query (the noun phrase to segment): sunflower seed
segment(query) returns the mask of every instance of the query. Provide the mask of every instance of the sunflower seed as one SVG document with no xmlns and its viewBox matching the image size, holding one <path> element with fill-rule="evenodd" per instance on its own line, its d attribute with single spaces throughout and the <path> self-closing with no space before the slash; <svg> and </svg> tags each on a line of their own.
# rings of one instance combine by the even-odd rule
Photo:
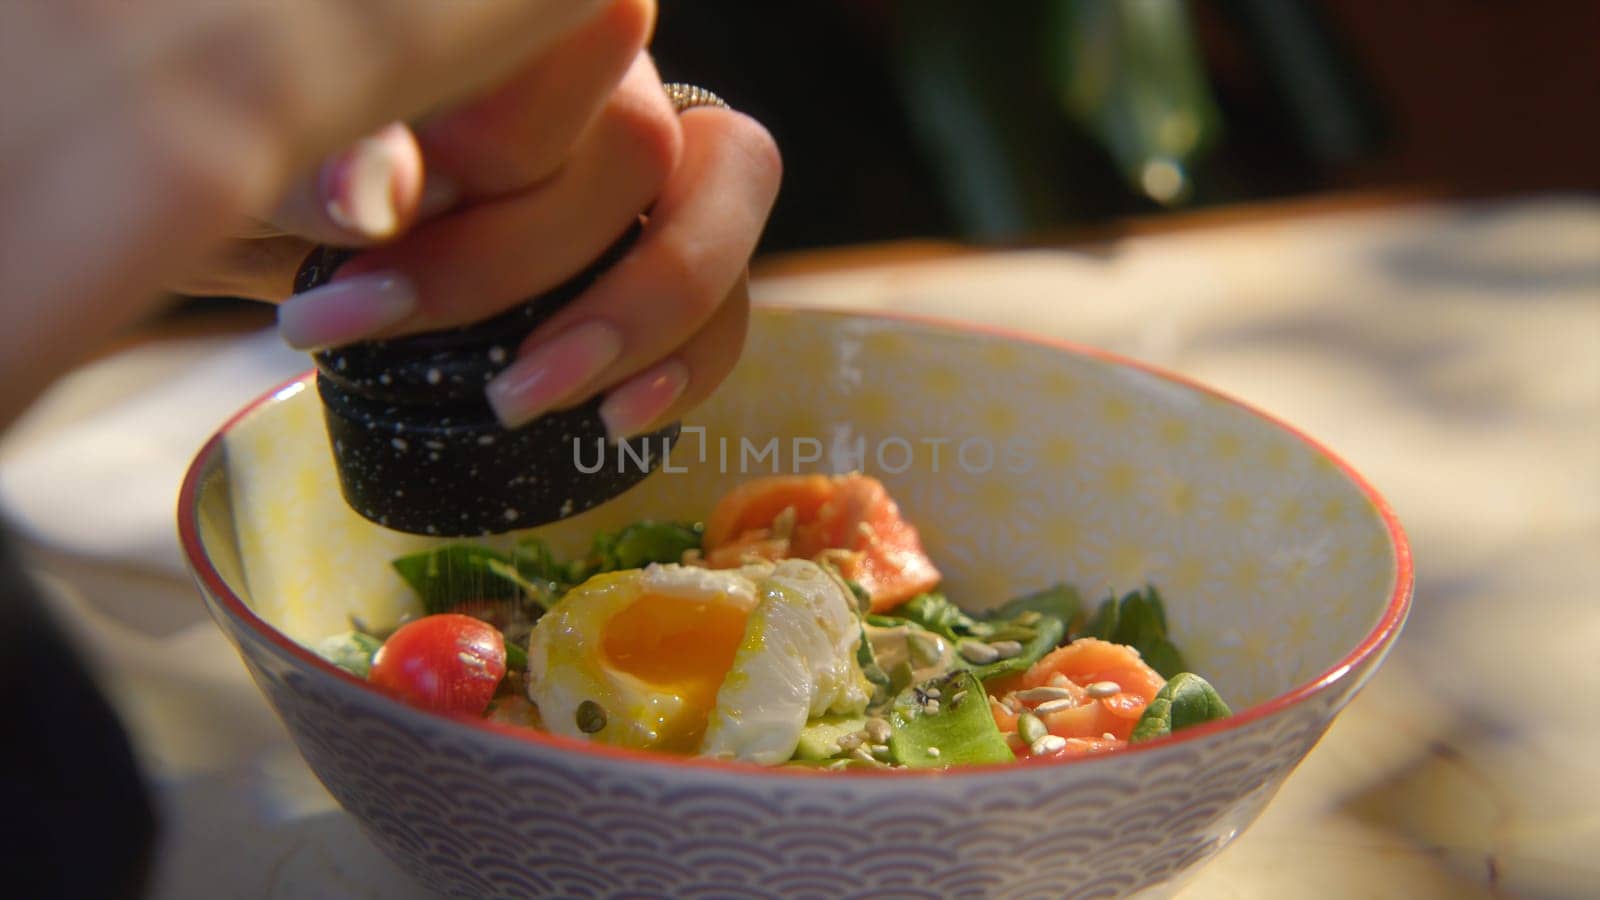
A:
<svg viewBox="0 0 1600 900">
<path fill-rule="evenodd" d="M 1051 700 L 1036 706 L 1033 711 L 1035 714 L 1042 715 L 1075 708 L 1077 704 L 1073 699 L 1058 699 L 1056 700 Z"/>
<path fill-rule="evenodd" d="M 1021 654 L 1023 649 L 1021 643 L 1015 640 L 1005 640 L 993 642 L 988 645 L 996 654 L 999 659 L 1009 659 L 1017 656 Z"/>
<path fill-rule="evenodd" d="M 937 715 L 940 711 L 940 701 L 931 699 L 926 702 L 923 708 L 925 715 Z"/>
<path fill-rule="evenodd" d="M 851 757 L 869 762 L 873 762 L 877 761 L 872 752 L 866 747 L 860 746 L 851 751 Z"/>
<path fill-rule="evenodd" d="M 1030 744 L 1030 754 L 1034 756 L 1046 756 L 1060 751 L 1066 747 L 1066 740 L 1058 735 L 1046 734 Z"/>
<path fill-rule="evenodd" d="M 607 716 L 605 710 L 596 702 L 592 700 L 584 700 L 576 707 L 575 718 L 578 729 L 585 734 L 593 734 L 602 730 L 607 725 Z"/>
<path fill-rule="evenodd" d="M 928 698 L 937 699 L 941 698 L 942 693 L 938 687 L 928 687 L 924 693 Z"/>
<path fill-rule="evenodd" d="M 1049 733 L 1042 721 L 1036 715 L 1025 713 L 1018 718 L 1017 725 L 1019 736 L 1030 746 Z"/>
<path fill-rule="evenodd" d="M 997 661 L 1000 657 L 999 651 L 994 647 L 988 644 L 976 641 L 967 640 L 961 642 L 958 646 L 958 651 L 963 658 L 970 663 L 977 665 L 983 665 Z"/>
<path fill-rule="evenodd" d="M 969 693 L 965 690 L 959 691 L 950 698 L 949 704 L 952 709 L 958 706 Z"/>
<path fill-rule="evenodd" d="M 891 732 L 891 725 L 882 718 L 874 717 L 867 721 L 865 727 L 865 734 L 873 743 L 884 744 L 889 740 Z"/>
<path fill-rule="evenodd" d="M 1026 689 L 1016 692 L 1017 699 L 1029 703 L 1040 703 L 1052 700 L 1073 699 L 1074 695 L 1069 689 L 1058 687 L 1045 686 Z"/>
<path fill-rule="evenodd" d="M 926 749 L 926 754 L 932 758 L 938 758 L 941 754 L 940 748 L 931 746 Z"/>
<path fill-rule="evenodd" d="M 1055 687 L 1068 687 L 1071 682 L 1063 673 L 1055 672 L 1050 677 L 1048 684 Z"/>
<path fill-rule="evenodd" d="M 1116 695 L 1122 691 L 1121 685 L 1112 681 L 1098 681 L 1088 686 L 1087 691 L 1088 696 L 1092 698 L 1103 698 Z"/>
<path fill-rule="evenodd" d="M 862 745 L 866 738 L 866 733 L 859 731 L 845 734 L 838 738 L 837 743 L 841 752 L 850 752 Z"/>
</svg>

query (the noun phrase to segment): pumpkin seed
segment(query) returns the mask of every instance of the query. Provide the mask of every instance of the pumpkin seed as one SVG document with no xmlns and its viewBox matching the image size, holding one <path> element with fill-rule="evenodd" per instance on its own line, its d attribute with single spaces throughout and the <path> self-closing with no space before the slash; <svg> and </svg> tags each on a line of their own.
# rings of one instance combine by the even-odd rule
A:
<svg viewBox="0 0 1600 900">
<path fill-rule="evenodd" d="M 1030 746 L 1049 733 L 1041 719 L 1030 713 L 1024 713 L 1018 719 L 1017 723 L 1019 736 Z"/>
</svg>

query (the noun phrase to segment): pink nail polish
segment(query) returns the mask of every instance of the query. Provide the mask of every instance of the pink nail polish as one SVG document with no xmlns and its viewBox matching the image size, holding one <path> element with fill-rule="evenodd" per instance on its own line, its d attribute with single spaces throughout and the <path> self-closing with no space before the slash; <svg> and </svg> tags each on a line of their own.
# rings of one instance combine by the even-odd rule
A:
<svg viewBox="0 0 1600 900">
<path fill-rule="evenodd" d="M 573 394 L 615 361 L 622 351 L 622 336 L 613 325 L 599 321 L 592 321 L 571 328 L 552 339 L 533 348 L 493 379 L 486 388 L 489 402 L 496 415 L 507 428 L 515 428 L 573 398 Z"/>
<path fill-rule="evenodd" d="M 374 239 L 389 237 L 397 230 L 400 218 L 396 199 L 402 167 L 409 157 L 402 143 L 412 140 L 404 126 L 395 124 L 359 141 L 353 146 L 329 160 L 322 169 L 320 186 L 327 216 L 336 224 L 354 234 Z"/>
<path fill-rule="evenodd" d="M 340 345 L 370 337 L 401 322 L 416 310 L 417 300 L 414 289 L 404 276 L 391 272 L 377 272 L 340 280 L 292 297 L 278 307 L 278 329 L 284 341 L 296 349 L 311 350 Z"/>
<path fill-rule="evenodd" d="M 663 416 L 667 411 L 683 394 L 687 386 L 689 373 L 686 366 L 680 360 L 670 359 L 631 379 L 611 392 L 601 404 L 599 414 L 606 427 L 609 439 L 613 442 L 619 442 L 640 433 Z"/>
</svg>

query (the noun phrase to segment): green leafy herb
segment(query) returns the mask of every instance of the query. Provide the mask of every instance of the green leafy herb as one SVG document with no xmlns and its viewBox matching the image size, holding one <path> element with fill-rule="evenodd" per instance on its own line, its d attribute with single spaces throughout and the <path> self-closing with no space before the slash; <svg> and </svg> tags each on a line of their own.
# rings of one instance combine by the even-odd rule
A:
<svg viewBox="0 0 1600 900">
<path fill-rule="evenodd" d="M 1060 583 L 1039 591 L 1014 598 L 984 616 L 989 620 L 1009 620 L 1026 619 L 1029 612 L 1037 613 L 1043 616 L 1053 616 L 1069 624 L 1079 612 L 1081 603 L 1078 593 L 1071 587 Z"/>
<path fill-rule="evenodd" d="M 1183 658 L 1168 636 L 1167 620 L 1161 598 L 1155 586 L 1147 586 L 1141 591 L 1133 591 L 1119 598 L 1114 593 L 1106 598 L 1076 637 L 1088 636 L 1131 646 L 1138 650 L 1146 663 L 1169 680 L 1187 668 Z"/>
<path fill-rule="evenodd" d="M 1205 679 L 1192 673 L 1182 672 L 1171 677 L 1148 705 L 1131 733 L 1131 741 L 1136 742 L 1158 738 L 1182 729 L 1231 715 L 1231 710 L 1218 693 Z"/>
<path fill-rule="evenodd" d="M 958 671 L 907 688 L 896 697 L 889 718 L 891 729 L 889 747 L 894 760 L 910 768 L 934 768 L 947 766 L 1010 762 L 1014 756 L 994 721 L 982 686 L 971 672 Z"/>
<path fill-rule="evenodd" d="M 1057 585 L 1040 591 L 1018 597 L 978 617 L 966 613 L 941 594 L 933 593 L 919 595 L 896 609 L 890 616 L 868 616 L 868 623 L 890 627 L 903 625 L 940 635 L 955 645 L 966 639 L 988 642 L 1015 641 L 1023 645 L 1021 654 L 979 665 L 958 656 L 955 665 L 972 671 L 981 681 L 1024 671 L 1064 641 L 1069 624 L 1078 613 L 1080 602 L 1077 592 L 1065 585 Z"/>
<path fill-rule="evenodd" d="M 575 585 L 598 573 L 642 567 L 654 562 L 678 563 L 686 550 L 700 547 L 703 526 L 696 524 L 642 521 L 628 525 L 616 532 L 597 535 L 588 557 L 566 563 L 556 558 L 545 542 L 531 535 L 519 541 L 509 554 L 472 544 L 453 544 L 400 557 L 392 562 L 393 567 L 421 599 L 426 614 L 449 612 L 465 601 L 521 600 L 545 610 Z"/>
<path fill-rule="evenodd" d="M 515 571 L 508 557 L 487 548 L 466 544 L 454 544 L 401 557 L 391 562 L 394 568 L 419 596 L 426 614 L 446 613 L 467 600 L 498 600 L 517 598 L 522 592 L 522 586 L 504 577 L 505 570 Z"/>
<path fill-rule="evenodd" d="M 985 664 L 971 664 L 958 655 L 959 663 L 968 667 L 976 677 L 984 681 L 1025 671 L 1036 662 L 1061 644 L 1067 634 L 1067 622 L 1056 616 L 1044 614 L 1032 628 L 1032 636 L 1021 642 L 1023 651 L 1017 655 Z"/>
<path fill-rule="evenodd" d="M 614 534 L 602 532 L 596 536 L 582 574 L 586 578 L 598 573 L 637 568 L 653 563 L 679 563 L 685 551 L 702 547 L 703 526 L 699 523 L 640 521 L 626 526 Z"/>
<path fill-rule="evenodd" d="M 953 642 L 969 637 L 981 639 L 988 639 L 994 627 L 971 616 L 940 593 L 924 593 L 913 598 L 892 611 L 892 615 L 909 621 L 925 629 L 941 635 Z"/>
<path fill-rule="evenodd" d="M 369 676 L 373 656 L 382 647 L 382 640 L 360 631 L 349 631 L 327 637 L 317 645 L 316 652 L 326 660 L 364 680 Z"/>
</svg>

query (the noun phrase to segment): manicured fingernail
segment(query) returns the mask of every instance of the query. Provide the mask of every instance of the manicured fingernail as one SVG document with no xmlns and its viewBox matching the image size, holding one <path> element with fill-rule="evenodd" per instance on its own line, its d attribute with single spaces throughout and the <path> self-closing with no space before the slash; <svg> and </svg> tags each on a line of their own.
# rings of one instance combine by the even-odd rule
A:
<svg viewBox="0 0 1600 900">
<path fill-rule="evenodd" d="M 599 411 L 611 441 L 618 442 L 643 432 L 649 426 L 658 421 L 683 394 L 687 386 L 689 374 L 687 367 L 679 360 L 673 359 L 662 363 L 631 379 L 612 391 L 601 404 Z"/>
<path fill-rule="evenodd" d="M 278 307 L 278 329 L 284 341 L 296 349 L 311 350 L 340 345 L 372 336 L 410 316 L 416 310 L 417 300 L 415 290 L 404 276 L 391 272 L 376 272 L 336 281 L 290 298 Z"/>
<path fill-rule="evenodd" d="M 605 322 L 592 321 L 574 327 L 525 353 L 490 382 L 486 390 L 490 404 L 499 419 L 508 428 L 520 426 L 570 399 L 573 393 L 595 377 L 617 359 L 622 349 L 622 336 L 616 328 Z"/>
<path fill-rule="evenodd" d="M 322 168 L 320 186 L 327 216 L 336 224 L 355 234 L 374 239 L 388 238 L 397 230 L 400 220 L 396 194 L 404 188 L 400 182 L 407 142 L 411 140 L 403 125 L 388 126 L 333 157 Z"/>
</svg>

